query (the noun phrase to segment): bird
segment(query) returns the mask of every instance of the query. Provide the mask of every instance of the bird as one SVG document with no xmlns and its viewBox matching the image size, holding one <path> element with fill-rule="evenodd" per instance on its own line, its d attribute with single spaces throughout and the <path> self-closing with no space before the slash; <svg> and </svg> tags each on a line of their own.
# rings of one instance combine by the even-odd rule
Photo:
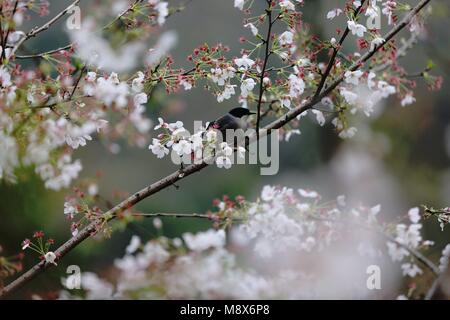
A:
<svg viewBox="0 0 450 320">
<path fill-rule="evenodd" d="M 211 129 L 215 129 L 220 131 L 225 138 L 226 129 L 231 129 L 235 130 L 240 129 L 246 129 L 247 124 L 242 118 L 256 113 L 246 108 L 241 107 L 237 107 L 232 109 L 226 114 L 222 116 L 214 121 L 210 122 L 207 128 L 207 130 Z"/>
<path fill-rule="evenodd" d="M 207 125 L 206 130 L 202 135 L 203 139 L 206 131 L 213 130 L 218 130 L 222 135 L 222 139 L 221 141 L 225 142 L 229 141 L 226 138 L 226 130 L 230 129 L 235 130 L 239 129 L 246 130 L 247 128 L 247 123 L 242 118 L 256 113 L 246 108 L 241 107 L 237 107 L 232 109 L 226 114 L 211 122 Z M 239 140 L 237 136 L 233 136 L 234 140 L 233 147 L 236 148 L 240 145 L 242 141 L 237 141 Z M 195 157 L 194 152 L 191 152 L 191 161 L 194 161 Z M 185 169 L 182 161 L 180 171 Z"/>
<path fill-rule="evenodd" d="M 242 118 L 249 116 L 255 114 L 255 113 L 246 108 L 241 107 L 237 107 L 232 109 L 226 114 L 222 116 L 214 121 L 210 122 L 206 129 L 207 131 L 213 129 L 217 130 L 221 133 L 222 137 L 221 141 L 230 143 L 231 138 L 232 140 L 232 146 L 235 150 L 239 146 L 244 146 L 247 150 L 246 143 L 247 137 L 243 136 L 235 135 L 235 131 L 231 133 L 232 137 L 227 137 L 227 130 L 236 130 L 241 129 L 245 131 L 248 127 L 248 123 Z"/>
</svg>

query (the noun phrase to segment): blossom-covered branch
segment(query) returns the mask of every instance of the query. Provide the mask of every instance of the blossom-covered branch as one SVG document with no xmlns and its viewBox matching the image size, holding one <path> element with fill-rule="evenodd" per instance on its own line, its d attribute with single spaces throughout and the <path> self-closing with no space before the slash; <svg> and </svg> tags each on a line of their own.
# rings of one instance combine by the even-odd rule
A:
<svg viewBox="0 0 450 320">
<path fill-rule="evenodd" d="M 353 73 L 361 68 L 379 51 L 386 46 L 395 35 L 408 25 L 430 0 L 421 0 L 413 9 L 383 37 L 383 41 L 376 41 L 368 51 L 348 67 L 340 68 L 335 80 L 319 94 L 303 100 L 299 105 L 286 112 L 280 112 L 279 117 L 264 128 L 268 131 L 281 128 L 288 124 L 306 111 L 313 108 L 344 82 L 348 84 L 357 84 L 362 74 Z M 246 55 L 234 61 L 240 70 L 236 70 L 226 63 L 223 69 L 217 68 L 210 74 L 202 69 L 210 66 L 211 58 L 205 54 L 212 55 L 225 48 L 219 46 L 211 51 L 209 47 L 205 46 L 194 53 L 201 58 L 196 61 L 195 75 L 186 75 L 184 71 L 180 72 L 170 69 L 171 59 L 166 60 L 167 68 L 164 75 L 156 79 L 163 79 L 168 74 L 178 75 L 175 85 L 171 81 L 166 81 L 169 91 L 175 86 L 183 85 L 186 90 L 190 89 L 195 77 L 200 78 L 206 75 L 219 86 L 225 86 L 225 90 L 218 95 L 218 101 L 229 98 L 234 92 L 234 86 L 226 82 L 239 72 L 248 77 L 242 80 L 241 89 L 243 98 L 249 100 L 250 93 L 254 86 L 253 77 L 259 78 L 250 68 L 256 64 Z M 193 164 L 176 171 L 170 175 L 139 191 L 105 213 L 95 217 L 90 223 L 54 252 L 56 259 L 60 259 L 79 244 L 101 229 L 104 225 L 139 202 L 154 194 L 203 169 L 209 165 L 203 160 L 201 163 Z M 89 96 L 94 96 L 104 102 L 107 106 L 118 105 L 120 109 L 127 105 L 128 89 L 127 84 L 119 80 L 117 74 L 112 74 L 108 77 L 97 77 L 96 72 L 88 72 L 84 89 Z M 147 101 L 147 96 L 142 92 L 144 85 L 149 80 L 144 73 L 139 73 L 133 82 L 135 110 L 134 121 L 144 129 L 148 129 L 140 116 L 142 112 L 142 104 Z M 2 297 L 13 292 L 34 278 L 52 265 L 43 260 L 7 286 L 0 293 Z M 294 74 L 290 74 L 288 89 L 290 93 L 289 99 L 283 99 L 282 104 L 290 105 L 291 99 L 298 99 L 303 92 L 305 84 L 301 77 L 303 71 L 296 69 Z M 158 67 L 161 60 L 161 55 L 166 51 L 167 41 L 157 46 L 148 62 L 153 68 L 153 72 L 158 72 Z M 192 151 L 186 140 L 177 137 L 175 141 L 170 141 L 174 149 L 189 155 Z M 163 156 L 166 152 L 166 143 L 155 138 L 156 142 L 152 146 L 154 153 Z M 292 45 L 292 32 L 280 37 L 281 47 Z M 280 5 L 283 12 L 295 11 L 294 5 L 289 1 L 283 1 Z M 379 80 L 377 94 L 384 94 L 383 90 L 392 91 L 385 82 Z M 341 94 L 348 100 L 355 94 L 346 88 L 341 88 Z M 167 17 L 166 5 L 157 8 L 162 17 Z M 80 134 L 76 144 L 82 143 L 89 134 Z M 87 60 L 90 55 L 90 51 L 81 51 L 79 55 Z M 172 132 L 182 128 L 182 123 L 172 126 Z M 76 35 L 77 40 L 82 43 L 87 40 L 81 35 Z M 253 135 L 249 141 L 257 141 L 261 136 Z M 241 10 L 245 1 L 237 1 L 237 5 Z M 322 122 L 323 115 L 316 113 L 318 121 Z M 343 129 L 343 125 L 336 119 L 337 126 Z M 285 57 L 287 52 L 279 52 L 280 57 Z M 161 126 L 166 127 L 170 126 L 161 121 Z M 115 61 L 115 57 L 111 55 L 111 61 Z M 258 106 L 263 101 L 260 96 Z M 350 132 L 346 131 L 344 135 L 349 136 Z M 263 69 L 259 74 L 265 74 Z"/>
<path fill-rule="evenodd" d="M 118 276 L 113 279 L 103 279 L 90 271 L 82 274 L 81 292 L 61 291 L 59 298 L 64 299 L 78 298 L 80 293 L 85 299 L 136 298 L 225 298 L 242 299 L 281 298 L 285 299 L 339 297 L 373 297 L 374 292 L 367 289 L 362 269 L 369 263 L 385 267 L 401 262 L 402 275 L 410 279 L 415 279 L 429 273 L 421 269 L 419 262 L 431 267 L 431 274 L 437 267 L 423 255 L 434 245 L 433 241 L 425 240 L 421 233 L 421 216 L 418 208 L 411 208 L 399 224 L 385 221 L 380 205 L 369 207 L 360 205 L 353 208 L 342 194 L 332 201 L 324 201 L 319 193 L 312 190 L 265 185 L 256 201 L 250 201 L 241 196 L 233 198 L 227 196 L 214 200 L 214 209 L 206 215 L 214 222 L 214 228 L 194 234 L 186 231 L 181 237 L 171 238 L 161 236 L 144 243 L 138 235 L 133 235 L 123 257 L 114 261 Z M 409 292 L 397 298 L 412 298 L 421 296 L 425 288 L 418 287 L 416 292 Z M 162 233 L 163 221 L 156 217 L 153 221 L 153 227 Z M 447 264 L 450 245 L 444 251 L 439 266 Z M 70 290 L 72 278 L 68 277 L 61 282 Z M 389 292 L 387 298 L 397 297 Z M 170 213 L 166 217 L 177 217 Z M 272 268 L 278 272 L 269 272 Z"/>
</svg>

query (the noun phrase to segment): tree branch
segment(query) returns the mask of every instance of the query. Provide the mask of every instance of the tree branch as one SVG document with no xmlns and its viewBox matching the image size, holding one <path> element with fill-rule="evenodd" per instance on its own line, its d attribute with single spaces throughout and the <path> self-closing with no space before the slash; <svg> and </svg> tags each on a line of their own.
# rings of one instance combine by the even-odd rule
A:
<svg viewBox="0 0 450 320">
<path fill-rule="evenodd" d="M 139 202 L 189 176 L 209 166 L 206 162 L 201 162 L 203 163 L 190 165 L 167 176 L 147 187 L 137 192 L 104 214 L 104 221 L 109 221 L 115 218 L 117 214 L 126 210 L 132 207 Z M 281 117 L 271 123 L 264 128 L 270 135 L 270 131 L 274 129 L 279 129 L 302 113 L 310 109 L 324 97 L 331 93 L 344 79 L 344 75 L 343 74 L 330 85 L 330 86 L 315 98 L 291 110 Z M 398 33 L 409 24 L 413 17 L 427 4 L 432 0 L 421 0 L 395 27 L 384 36 L 385 42 L 374 47 L 373 50 L 368 52 L 348 69 L 353 72 L 359 68 L 394 37 Z M 3 298 L 17 290 L 43 272 L 52 265 L 41 261 L 0 291 L 0 298 Z M 93 221 L 76 235 L 60 246 L 55 252 L 59 259 L 69 252 L 97 231 L 98 221 Z M 253 135 L 250 140 L 256 141 L 260 138 Z"/>
<path fill-rule="evenodd" d="M 70 94 L 67 100 L 71 101 L 73 97 L 83 76 L 87 69 L 86 63 L 82 68 L 81 67 L 80 73 L 78 77 Z"/>
<path fill-rule="evenodd" d="M 443 269 L 439 270 L 439 274 L 438 276 L 434 281 L 432 285 L 428 291 L 425 297 L 425 300 L 431 300 L 434 296 L 436 292 L 443 280 L 445 276 L 445 274 L 449 267 L 448 262 L 447 263 Z M 447 255 L 445 256 L 447 260 L 450 258 L 449 255 Z"/>
<path fill-rule="evenodd" d="M 261 114 L 261 104 L 264 91 L 264 86 L 263 81 L 270 53 L 270 44 L 271 32 L 274 21 L 272 21 L 272 16 L 271 1 L 267 1 L 268 3 L 268 7 L 266 10 L 267 14 L 267 18 L 269 22 L 267 34 L 265 41 L 264 39 L 265 45 L 265 52 L 263 66 L 260 76 L 260 80 L 259 95 L 257 106 L 257 114 L 256 129 L 257 137 L 259 137 L 259 133 Z"/>
</svg>

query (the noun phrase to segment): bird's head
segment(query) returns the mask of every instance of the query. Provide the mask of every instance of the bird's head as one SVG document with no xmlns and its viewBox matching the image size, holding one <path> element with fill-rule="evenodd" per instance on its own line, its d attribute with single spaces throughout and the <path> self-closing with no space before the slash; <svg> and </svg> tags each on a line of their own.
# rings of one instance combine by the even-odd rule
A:
<svg viewBox="0 0 450 320">
<path fill-rule="evenodd" d="M 249 109 L 241 107 L 237 107 L 229 111 L 229 115 L 230 114 L 235 117 L 240 118 L 244 116 L 250 115 L 255 113 L 250 111 Z"/>
</svg>

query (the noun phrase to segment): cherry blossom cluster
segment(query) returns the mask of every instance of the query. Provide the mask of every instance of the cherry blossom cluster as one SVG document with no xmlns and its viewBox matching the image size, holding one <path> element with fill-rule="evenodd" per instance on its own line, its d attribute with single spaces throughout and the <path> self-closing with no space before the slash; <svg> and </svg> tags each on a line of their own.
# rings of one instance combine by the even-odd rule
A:
<svg viewBox="0 0 450 320">
<path fill-rule="evenodd" d="M 139 236 L 133 236 L 123 258 L 115 260 L 114 264 L 120 275 L 114 283 L 100 277 L 93 273 L 82 274 L 82 286 L 86 299 L 135 298 L 147 299 L 166 298 L 190 299 L 233 298 L 239 299 L 282 298 L 370 297 L 371 291 L 366 288 L 366 268 L 368 264 L 378 264 L 382 269 L 392 267 L 393 262 L 402 261 L 401 268 L 403 275 L 414 280 L 425 273 L 412 250 L 424 252 L 434 243 L 422 239 L 419 208 L 410 209 L 403 223 L 380 223 L 381 205 L 350 207 L 343 195 L 332 201 L 324 202 L 316 191 L 272 186 L 265 186 L 256 202 L 247 201 L 241 195 L 233 199 L 226 196 L 213 202 L 216 209 L 206 215 L 214 223 L 214 228 L 194 234 L 186 233 L 179 238 L 170 239 L 163 236 L 144 243 Z M 446 267 L 449 251 L 448 246 L 444 249 L 440 265 Z M 72 292 L 61 291 L 60 299 L 73 298 Z M 385 295 L 395 298 L 398 294 L 397 288 L 393 288 Z M 159 229 L 162 222 L 158 219 Z M 392 278 L 393 282 L 400 280 Z"/>
<path fill-rule="evenodd" d="M 167 2 L 156 0 L 134 2 L 130 8 L 128 1 L 118 1 L 111 9 L 116 18 L 105 26 L 101 34 L 95 31 L 99 26 L 95 16 L 84 19 L 81 30 L 72 30 L 69 34 L 74 43 L 70 48 L 41 56 L 41 68 L 37 70 L 22 68 L 15 54 L 11 56 L 11 50 L 2 52 L 3 64 L 0 69 L 1 90 L 0 127 L 0 178 L 12 182 L 16 179 L 15 170 L 22 165 L 33 166 L 48 188 L 56 190 L 69 187 L 82 169 L 81 161 L 73 159 L 73 151 L 97 136 L 107 139 L 111 152 L 119 152 L 120 146 L 112 140 L 122 137 L 140 147 L 146 146 L 150 136 L 151 120 L 145 116 L 145 105 L 149 99 L 148 95 L 159 84 L 163 84 L 169 94 L 179 89 L 190 90 L 201 82 L 216 96 L 218 103 L 235 97 L 241 106 L 259 110 L 262 117 L 279 117 L 316 94 L 325 75 L 332 79 L 343 75 L 345 81 L 310 111 L 321 126 L 330 120 L 341 138 L 351 138 L 357 131 L 357 127 L 350 124 L 349 116 L 360 113 L 370 116 L 380 101 L 394 95 L 400 97 L 403 107 L 414 102 L 413 89 L 417 84 L 400 65 L 397 60 L 400 48 L 395 42 L 385 46 L 367 66 L 355 71 L 348 70 L 362 55 L 385 42 L 377 30 L 367 29 L 360 20 L 364 17 L 374 17 L 380 13 L 373 8 L 381 2 L 382 12 L 392 24 L 410 7 L 391 1 L 347 1 L 345 8 L 331 8 L 326 17 L 331 20 L 340 15 L 346 15 L 349 37 L 358 43 L 358 51 L 346 54 L 340 49 L 343 45 L 334 38 L 321 41 L 311 34 L 301 12 L 304 1 L 268 1 L 268 8 L 263 14 L 252 12 L 252 1 L 235 1 L 234 6 L 245 14 L 243 27 L 249 30 L 249 36 L 240 38 L 243 45 L 239 56 L 229 57 L 229 47 L 221 44 L 198 46 L 188 58 L 194 65 L 188 70 L 173 67 L 174 61 L 168 54 L 177 39 L 171 31 L 162 34 L 150 50 L 146 50 L 141 40 L 155 34 L 171 12 Z M 11 47 L 26 35 L 23 31 L 17 30 L 29 10 L 37 9 L 30 3 L 19 1 L 19 6 L 11 17 L 15 22 L 7 40 Z M 193 152 L 200 136 L 195 135 L 173 144 L 178 155 Z M 439 88 L 443 79 L 430 75 L 431 66 L 427 66 L 421 75 L 433 90 Z M 305 113 L 283 128 L 286 140 L 301 131 L 297 128 Z M 158 157 L 167 154 L 169 145 L 154 137 L 151 149 Z M 411 37 L 416 37 L 423 32 L 423 16 L 418 16 L 410 26 Z M 130 76 L 127 72 L 135 67 L 140 60 L 145 64 L 145 69 Z M 328 62 L 321 60 L 322 53 L 338 52 L 335 59 Z M 229 156 L 218 158 L 218 166 L 229 167 L 231 162 Z M 284 31 L 266 34 L 260 30 L 276 26 Z M 48 6 L 42 5 L 39 10 L 42 15 L 48 13 Z M 127 35 L 132 29 L 137 37 L 131 40 Z M 337 36 L 343 36 L 344 30 L 337 28 Z M 119 50 L 114 49 L 117 41 L 123 44 Z M 51 77 L 51 70 L 58 71 L 58 77 Z M 14 1 L 6 1 L 6 7 L 12 6 Z M 172 144 L 179 137 L 171 137 Z"/>
<path fill-rule="evenodd" d="M 204 86 L 216 96 L 219 103 L 237 96 L 237 100 L 243 107 L 252 108 L 261 103 L 263 116 L 280 116 L 314 95 L 324 74 L 329 73 L 328 77 L 332 79 L 343 75 L 345 80 L 334 92 L 323 98 L 316 108 L 310 111 L 320 125 L 325 125 L 327 118 L 333 124 L 341 138 L 350 138 L 357 132 L 357 128 L 350 125 L 349 117 L 360 112 L 369 117 L 382 100 L 394 95 L 398 97 L 402 106 L 407 106 L 415 102 L 413 91 L 416 86 L 416 80 L 396 61 L 403 49 L 394 42 L 384 47 L 371 62 L 359 70 L 347 71 L 364 53 L 369 52 L 385 42 L 377 29 L 369 29 L 362 24 L 365 18 L 374 18 L 381 14 L 387 17 L 389 25 L 395 23 L 401 15 L 411 8 L 407 5 L 399 5 L 394 1 L 347 1 L 345 8 L 334 8 L 328 12 L 326 18 L 331 20 L 342 14 L 347 16 L 348 41 L 355 40 L 358 50 L 351 53 L 344 53 L 342 49 L 343 45 L 334 38 L 321 41 L 310 34 L 308 26 L 302 18 L 301 11 L 304 1 L 270 1 L 266 13 L 253 15 L 251 6 L 253 1 L 234 1 L 234 6 L 245 14 L 244 27 L 249 30 L 251 39 L 241 36 L 241 41 L 245 47 L 241 50 L 241 55 L 236 57 L 227 57 L 229 48 L 221 44 L 213 47 L 203 45 L 195 49 L 187 59 L 195 64 L 191 70 L 160 68 L 158 72 L 161 78 L 167 75 L 170 80 L 165 82 L 168 92 L 177 90 L 181 87 L 190 91 L 199 80 L 206 82 Z M 440 88 L 442 78 L 430 75 L 431 66 L 425 66 L 421 76 L 432 90 Z M 418 16 L 409 27 L 412 39 L 423 34 L 423 16 Z M 286 30 L 278 34 L 273 32 L 266 38 L 259 28 L 277 25 L 286 26 Z M 297 120 L 284 128 L 286 141 L 293 134 L 301 133 L 296 127 L 303 114 Z M 329 69 L 326 62 L 321 61 L 320 52 L 338 52 Z M 260 56 L 266 44 L 269 50 L 267 56 Z M 343 29 L 337 28 L 337 37 L 344 34 Z M 382 8 L 380 13 L 376 8 L 379 4 Z M 261 99 L 258 95 L 262 91 Z"/>
<path fill-rule="evenodd" d="M 410 222 L 409 225 L 401 223 L 396 225 L 395 228 L 394 234 L 396 242 L 389 241 L 387 244 L 389 254 L 393 261 L 401 261 L 402 263 L 401 267 L 404 275 L 408 275 L 410 277 L 414 277 L 423 273 L 422 269 L 418 267 L 416 257 L 415 259 L 405 247 L 415 249 L 426 248 L 434 244 L 434 241 L 423 240 L 421 233 L 422 224 L 419 223 L 420 219 L 419 208 L 416 207 L 409 210 L 408 214 Z M 404 260 L 408 257 L 407 261 Z"/>
<path fill-rule="evenodd" d="M 424 206 L 425 213 L 424 216 L 426 218 L 432 217 L 432 216 L 436 217 L 439 223 L 442 230 L 443 232 L 445 225 L 446 225 L 450 223 L 450 207 L 441 208 L 439 209 L 435 209 L 432 207 Z"/>
<path fill-rule="evenodd" d="M 83 227 L 92 222 L 97 222 L 97 228 L 93 233 L 98 233 L 101 231 L 105 236 L 109 236 L 111 229 L 106 225 L 106 221 L 104 216 L 104 212 L 101 208 L 101 201 L 106 202 L 107 201 L 100 196 L 97 183 L 89 180 L 85 180 L 73 189 L 73 194 L 66 197 L 64 204 L 64 214 L 67 220 L 71 222 L 70 229 L 72 236 L 76 236 Z"/>
<path fill-rule="evenodd" d="M 45 234 L 41 231 L 36 231 L 33 235 L 32 240 L 26 238 L 22 243 L 22 250 L 30 250 L 36 252 L 39 256 L 40 259 L 52 264 L 57 265 L 56 261 L 58 257 L 53 251 L 50 251 L 51 246 L 54 244 L 54 240 L 50 238 L 44 241 Z"/>
<path fill-rule="evenodd" d="M 101 35 L 96 29 L 102 17 L 86 17 L 80 30 L 68 30 L 73 44 L 60 49 L 28 56 L 19 56 L 20 48 L 16 49 L 26 35 L 25 31 L 20 30 L 25 19 L 30 19 L 31 11 L 38 11 L 40 15 L 50 15 L 50 7 L 48 1 L 3 1 L 2 6 L 2 24 L 10 29 L 3 30 L 8 36 L 0 46 L 1 58 L 0 75 L 0 179 L 16 183 L 16 170 L 23 166 L 32 166 L 45 183 L 47 189 L 58 190 L 69 187 L 82 171 L 82 161 L 73 158 L 74 150 L 84 146 L 95 137 L 103 139 L 111 152 L 116 153 L 121 149 L 115 141 L 121 138 L 138 147 L 147 147 L 152 122 L 145 114 L 145 104 L 149 101 L 145 88 L 147 77 L 141 70 L 132 74 L 128 73 L 139 59 L 132 59 L 142 53 L 142 60 L 154 58 L 155 54 L 164 55 L 168 48 L 157 50 L 158 44 L 146 54 L 141 40 L 155 35 L 169 14 L 170 8 L 166 1 L 153 0 L 148 1 L 137 1 L 130 6 L 129 1 L 115 1 L 110 13 L 116 17 L 103 28 Z M 114 49 L 114 41 L 126 40 L 131 29 L 137 33 L 134 41 L 126 41 L 120 50 Z M 22 59 L 33 59 L 38 62 L 36 68 L 22 67 Z M 175 41 L 169 33 L 158 47 L 164 47 L 168 41 Z M 121 77 L 110 68 L 122 72 Z M 114 39 L 108 38 L 114 32 Z"/>
<path fill-rule="evenodd" d="M 153 138 L 152 143 L 149 148 L 158 158 L 162 158 L 169 154 L 171 148 L 175 155 L 179 157 L 180 163 L 200 163 L 203 161 L 210 161 L 214 160 L 218 168 L 222 168 L 229 169 L 232 165 L 233 148 L 229 143 L 225 141 L 221 132 L 216 129 L 213 124 L 210 129 L 209 123 L 206 123 L 206 128 L 202 127 L 198 128 L 194 134 L 190 134 L 184 127 L 183 122 L 179 121 L 172 123 L 166 123 L 162 118 L 158 118 L 159 124 L 155 126 L 155 130 L 162 130 L 163 132 L 158 135 L 157 138 Z M 244 146 L 238 144 L 236 155 L 242 159 L 245 157 L 246 150 Z"/>
</svg>

